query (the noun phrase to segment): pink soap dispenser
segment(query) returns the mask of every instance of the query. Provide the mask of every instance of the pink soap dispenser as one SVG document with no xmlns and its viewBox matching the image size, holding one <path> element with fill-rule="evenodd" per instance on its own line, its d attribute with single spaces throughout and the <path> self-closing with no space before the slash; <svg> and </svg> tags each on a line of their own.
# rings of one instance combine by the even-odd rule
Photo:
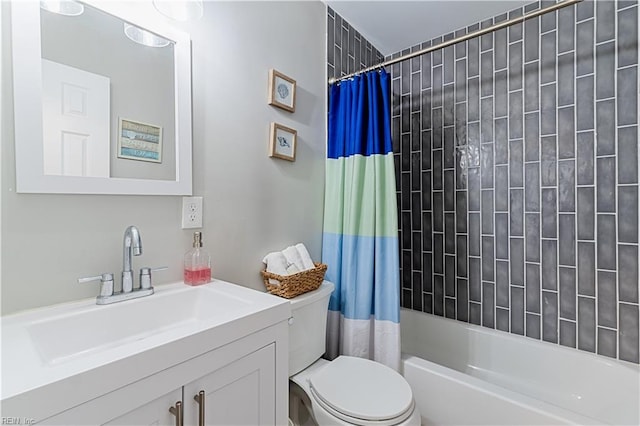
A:
<svg viewBox="0 0 640 426">
<path fill-rule="evenodd" d="M 184 283 L 193 286 L 205 284 L 211 281 L 211 269 L 210 256 L 208 252 L 202 248 L 201 232 L 194 232 L 193 243 L 193 248 L 186 253 L 184 257 Z"/>
</svg>

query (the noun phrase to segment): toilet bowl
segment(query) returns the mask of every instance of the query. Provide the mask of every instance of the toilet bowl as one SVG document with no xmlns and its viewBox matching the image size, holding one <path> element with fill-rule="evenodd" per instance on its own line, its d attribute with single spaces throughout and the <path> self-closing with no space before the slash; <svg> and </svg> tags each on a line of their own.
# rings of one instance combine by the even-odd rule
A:
<svg viewBox="0 0 640 426">
<path fill-rule="evenodd" d="M 332 283 L 325 281 L 319 289 L 291 299 L 292 309 L 292 319 L 290 323 L 290 417 L 296 425 L 316 424 L 321 425 L 360 425 L 399 426 L 420 425 L 420 414 L 415 404 L 411 388 L 401 375 L 385 365 L 365 359 L 347 356 L 341 356 L 332 361 L 320 359 L 325 350 L 326 319 L 329 297 L 334 287 Z"/>
</svg>

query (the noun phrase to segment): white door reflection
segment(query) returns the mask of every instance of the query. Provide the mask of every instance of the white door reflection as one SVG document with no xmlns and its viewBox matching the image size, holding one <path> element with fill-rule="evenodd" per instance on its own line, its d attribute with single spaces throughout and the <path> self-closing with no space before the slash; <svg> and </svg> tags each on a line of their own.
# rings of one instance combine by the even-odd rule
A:
<svg viewBox="0 0 640 426">
<path fill-rule="evenodd" d="M 49 175 L 109 177 L 110 173 L 110 79 L 106 77 L 55 62 L 43 59 L 42 64 L 43 96 L 44 174 Z"/>
</svg>

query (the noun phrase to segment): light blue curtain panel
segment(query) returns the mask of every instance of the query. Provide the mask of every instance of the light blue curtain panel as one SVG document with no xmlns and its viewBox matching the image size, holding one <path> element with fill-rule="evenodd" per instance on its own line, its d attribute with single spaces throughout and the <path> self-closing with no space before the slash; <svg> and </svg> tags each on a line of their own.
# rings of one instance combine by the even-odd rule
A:
<svg viewBox="0 0 640 426">
<path fill-rule="evenodd" d="M 336 285 L 330 300 L 327 339 L 327 357 L 332 359 L 341 354 L 361 357 L 378 361 L 396 370 L 400 367 L 400 334 L 399 321 L 400 299 L 397 209 L 395 176 L 390 125 L 390 76 L 382 70 L 363 74 L 330 86 L 328 157 L 326 167 L 326 179 L 322 259 L 328 266 L 326 278 Z"/>
</svg>

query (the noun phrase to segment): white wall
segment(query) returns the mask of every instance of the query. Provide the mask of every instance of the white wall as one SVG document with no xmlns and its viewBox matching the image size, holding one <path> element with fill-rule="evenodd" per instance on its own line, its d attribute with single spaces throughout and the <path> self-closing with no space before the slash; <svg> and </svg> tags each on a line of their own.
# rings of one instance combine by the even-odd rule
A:
<svg viewBox="0 0 640 426">
<path fill-rule="evenodd" d="M 204 244 L 212 252 L 213 276 L 257 289 L 264 289 L 259 274 L 262 256 L 268 252 L 298 241 L 304 241 L 315 259 L 320 259 L 324 184 L 326 63 L 325 50 L 325 6 L 318 2 L 205 2 L 204 18 L 196 22 L 176 24 L 192 36 L 194 193 L 205 197 Z M 2 277 L 2 314 L 97 295 L 98 284 L 77 284 L 77 277 L 109 271 L 119 274 L 122 260 L 122 234 L 127 225 L 136 224 L 142 233 L 144 254 L 134 258 L 134 267 L 167 265 L 171 268 L 154 276 L 156 284 L 181 280 L 182 256 L 190 244 L 192 232 L 180 228 L 181 197 L 159 196 L 104 196 L 15 194 L 15 180 L 12 95 L 8 19 L 9 5 L 2 1 L 2 122 L 1 195 Z M 292 114 L 267 105 L 268 70 L 271 66 L 295 79 L 298 84 L 296 112 Z M 295 163 L 267 158 L 268 129 L 271 120 L 298 129 L 299 144 Z"/>
</svg>

